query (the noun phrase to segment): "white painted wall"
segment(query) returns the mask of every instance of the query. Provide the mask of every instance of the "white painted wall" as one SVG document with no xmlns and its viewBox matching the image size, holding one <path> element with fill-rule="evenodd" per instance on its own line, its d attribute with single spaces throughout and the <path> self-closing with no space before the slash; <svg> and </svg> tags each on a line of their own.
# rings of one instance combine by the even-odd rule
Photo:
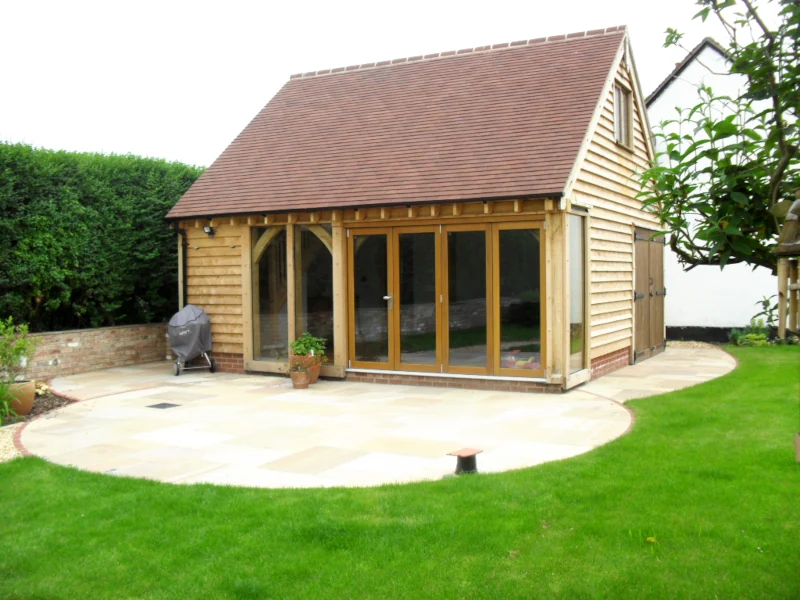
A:
<svg viewBox="0 0 800 600">
<path fill-rule="evenodd" d="M 769 270 L 759 267 L 754 271 L 749 265 L 739 264 L 727 266 L 722 270 L 716 266 L 698 266 L 688 272 L 684 272 L 676 256 L 667 246 L 665 253 L 665 277 L 667 292 L 665 307 L 666 326 L 740 327 L 748 323 L 754 314 L 760 311 L 755 302 L 777 293 L 777 280 Z M 678 117 L 675 107 L 690 108 L 697 104 L 699 100 L 697 89 L 702 82 L 711 87 L 715 93 L 737 97 L 744 80 L 743 76 L 714 74 L 728 72 L 727 61 L 715 51 L 705 47 L 698 56 L 661 94 L 648 108 L 648 116 L 652 127 L 656 129 L 660 122 Z M 657 150 L 661 151 L 661 140 L 657 140 Z"/>
</svg>

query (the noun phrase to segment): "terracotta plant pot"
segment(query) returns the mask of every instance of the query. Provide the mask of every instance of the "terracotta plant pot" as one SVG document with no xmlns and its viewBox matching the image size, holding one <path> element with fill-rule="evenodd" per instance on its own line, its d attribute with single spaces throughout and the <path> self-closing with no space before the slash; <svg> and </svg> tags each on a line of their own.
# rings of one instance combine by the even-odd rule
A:
<svg viewBox="0 0 800 600">
<path fill-rule="evenodd" d="M 319 363 L 315 363 L 313 366 L 309 367 L 308 373 L 309 375 L 309 381 L 312 385 L 317 382 L 320 374 L 320 370 L 321 366 Z"/>
<path fill-rule="evenodd" d="M 310 376 L 308 371 L 291 371 L 290 374 L 292 381 L 294 389 L 307 389 L 310 383 Z"/>
<path fill-rule="evenodd" d="M 34 381 L 23 381 L 11 385 L 9 389 L 10 395 L 12 399 L 10 405 L 11 409 L 18 415 L 23 416 L 29 414 L 33 407 L 35 396 L 35 385 Z"/>
</svg>

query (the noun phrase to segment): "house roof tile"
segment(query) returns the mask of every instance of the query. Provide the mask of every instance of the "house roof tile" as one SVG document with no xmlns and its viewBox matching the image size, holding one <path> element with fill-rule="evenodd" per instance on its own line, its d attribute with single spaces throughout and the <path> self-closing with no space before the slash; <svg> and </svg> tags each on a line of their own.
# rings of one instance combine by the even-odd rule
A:
<svg viewBox="0 0 800 600">
<path fill-rule="evenodd" d="M 363 206 L 557 195 L 562 194 L 626 28 L 614 28 L 462 50 L 294 75 L 195 183 L 169 213 L 169 219 Z"/>
</svg>

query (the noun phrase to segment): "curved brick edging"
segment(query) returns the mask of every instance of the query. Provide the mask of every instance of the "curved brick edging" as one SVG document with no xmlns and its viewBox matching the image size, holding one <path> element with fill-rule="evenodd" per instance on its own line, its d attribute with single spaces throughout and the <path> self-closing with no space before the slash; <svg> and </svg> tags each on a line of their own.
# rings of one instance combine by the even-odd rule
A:
<svg viewBox="0 0 800 600">
<path fill-rule="evenodd" d="M 40 415 L 35 418 L 29 421 L 24 422 L 15 432 L 13 437 L 12 442 L 17 451 L 21 453 L 23 457 L 27 457 L 34 456 L 24 445 L 21 440 L 21 434 L 24 429 L 28 426 L 28 424 L 39 418 L 42 415 Z"/>
<path fill-rule="evenodd" d="M 21 426 L 16 430 L 12 439 L 12 442 L 15 448 L 25 457 L 30 456 L 34 456 L 25 446 L 22 442 L 21 437 L 22 433 L 27 426 L 41 417 L 50 412 L 37 415 L 37 416 L 21 424 Z M 79 399 L 59 392 L 52 387 L 52 383 L 53 379 L 46 379 L 45 383 L 48 387 L 50 394 L 68 401 L 70 403 L 76 403 L 82 401 Z"/>
</svg>

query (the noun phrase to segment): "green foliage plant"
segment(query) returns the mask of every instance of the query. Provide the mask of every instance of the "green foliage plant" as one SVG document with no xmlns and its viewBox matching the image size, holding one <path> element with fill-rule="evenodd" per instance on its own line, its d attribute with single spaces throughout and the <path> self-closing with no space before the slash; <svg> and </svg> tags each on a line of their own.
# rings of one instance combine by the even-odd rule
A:
<svg viewBox="0 0 800 600">
<path fill-rule="evenodd" d="M 313 336 L 309 332 L 305 332 L 297 339 L 290 343 L 291 354 L 295 356 L 314 356 L 319 360 L 324 361 L 325 357 L 325 346 L 328 339 Z"/>
<path fill-rule="evenodd" d="M 290 371 L 307 371 L 316 365 L 324 364 L 327 360 L 325 353 L 325 346 L 327 339 L 313 336 L 309 332 L 305 332 L 298 338 L 290 343 Z"/>
<path fill-rule="evenodd" d="M 22 379 L 29 359 L 33 354 L 38 344 L 37 340 L 29 335 L 27 324 L 15 325 L 12 316 L 4 320 L 0 318 L 0 380 L 10 385 L 16 381 Z"/>
<path fill-rule="evenodd" d="M 0 426 L 5 425 L 12 421 L 16 414 L 11 407 L 12 400 L 9 389 L 10 389 L 10 384 L 4 381 L 0 380 Z"/>
<path fill-rule="evenodd" d="M 177 294 L 177 237 L 165 220 L 166 214 L 199 176 L 203 169 L 174 162 L 140 157 L 43 150 L 23 144 L 0 143 L 0 317 L 13 316 L 17 322 L 29 323 L 31 331 L 41 331 L 158 322 L 171 315 Z"/>
<path fill-rule="evenodd" d="M 744 335 L 743 339 L 741 340 L 740 345 L 746 347 L 750 346 L 755 347 L 761 347 L 769 345 L 769 341 L 766 334 L 760 333 L 749 333 Z"/>
<path fill-rule="evenodd" d="M 761 311 L 754 315 L 753 319 L 759 319 L 763 317 L 768 327 L 777 327 L 777 317 L 778 303 L 774 300 L 778 297 L 774 295 L 770 297 L 763 296 L 762 300 L 756 302 L 756 305 L 761 307 Z"/>
<path fill-rule="evenodd" d="M 800 187 L 798 112 L 800 108 L 800 5 L 796 0 L 778 0 L 772 4 L 778 12 L 777 27 L 769 27 L 761 16 L 765 3 L 754 0 L 698 0 L 699 11 L 694 19 L 716 18 L 728 36 L 725 49 L 731 62 L 730 72 L 746 79 L 743 93 L 737 97 L 720 96 L 705 84 L 699 88 L 698 104 L 690 107 L 677 107 L 677 118 L 661 123 L 654 136 L 663 143 L 662 161 L 641 173 L 642 192 L 640 196 L 645 206 L 657 214 L 669 239 L 670 247 L 687 270 L 699 265 L 717 265 L 721 268 L 728 264 L 743 263 L 776 271 L 777 259 L 773 252 L 783 219 L 788 212 Z M 668 28 L 665 46 L 681 46 L 682 33 Z"/>
</svg>

